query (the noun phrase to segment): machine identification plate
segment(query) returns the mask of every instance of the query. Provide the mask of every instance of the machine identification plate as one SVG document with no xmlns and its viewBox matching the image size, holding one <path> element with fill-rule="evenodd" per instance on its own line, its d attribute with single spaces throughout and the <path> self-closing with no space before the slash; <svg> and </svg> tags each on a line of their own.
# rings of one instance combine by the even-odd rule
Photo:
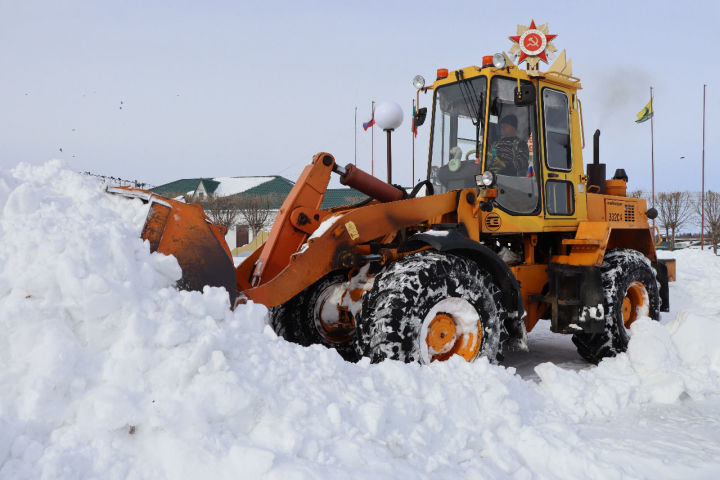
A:
<svg viewBox="0 0 720 480">
<path fill-rule="evenodd" d="M 623 202 L 612 200 L 606 200 L 606 210 L 607 220 L 611 222 L 617 222 L 624 221 L 625 207 L 625 203 Z"/>
</svg>

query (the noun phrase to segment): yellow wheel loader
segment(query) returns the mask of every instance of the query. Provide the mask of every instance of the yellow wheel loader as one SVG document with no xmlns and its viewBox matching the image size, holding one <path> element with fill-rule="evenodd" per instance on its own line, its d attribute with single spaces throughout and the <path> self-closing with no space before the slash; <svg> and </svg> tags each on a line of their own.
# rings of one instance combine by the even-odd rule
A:
<svg viewBox="0 0 720 480">
<path fill-rule="evenodd" d="M 642 315 L 655 319 L 669 307 L 668 283 L 675 265 L 657 261 L 653 228 L 647 222 L 658 214 L 643 199 L 626 197 L 627 174 L 619 168 L 609 180 L 599 159 L 599 130 L 594 135 L 594 161 L 583 169 L 584 138 L 579 79 L 573 76 L 564 51 L 545 73 L 538 66 L 554 48 L 546 24 L 536 28 L 534 22 L 512 38 L 517 66 L 506 53 L 483 57 L 482 65 L 450 71 L 439 68 L 436 80 L 426 87 L 421 77 L 414 79 L 419 93 L 432 93 L 427 179 L 410 191 L 381 181 L 350 164 L 342 168 L 331 154 L 319 152 L 307 166 L 281 207 L 267 241 L 235 269 L 221 229 L 211 224 L 200 207 L 169 200 L 138 189 L 113 189 L 114 193 L 141 198 L 152 204 L 143 233 L 152 250 L 175 255 L 183 270 L 181 288 L 200 289 L 206 284 L 227 288 L 232 306 L 249 300 L 269 306 L 272 327 L 286 339 L 304 345 L 319 343 L 335 349 L 349 361 L 368 355 L 373 362 L 389 359 L 427 363 L 457 355 L 471 362 L 482 355 L 494 361 L 504 349 L 527 349 L 526 336 L 542 318 L 551 321 L 551 331 L 571 335 L 580 355 L 592 363 L 626 350 L 630 325 Z M 369 195 L 366 202 L 330 209 L 319 209 L 332 174 L 343 183 Z M 423 125 L 428 109 L 422 108 L 414 117 L 415 125 Z"/>
</svg>

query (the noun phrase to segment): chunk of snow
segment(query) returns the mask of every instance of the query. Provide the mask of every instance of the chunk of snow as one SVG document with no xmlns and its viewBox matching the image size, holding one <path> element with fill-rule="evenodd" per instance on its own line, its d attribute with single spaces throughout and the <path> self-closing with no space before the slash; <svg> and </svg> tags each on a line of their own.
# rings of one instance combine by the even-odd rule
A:
<svg viewBox="0 0 720 480">
<path fill-rule="evenodd" d="M 310 236 L 308 240 L 316 238 L 321 236 L 329 230 L 341 216 L 339 215 L 334 215 L 326 218 Z"/>
</svg>

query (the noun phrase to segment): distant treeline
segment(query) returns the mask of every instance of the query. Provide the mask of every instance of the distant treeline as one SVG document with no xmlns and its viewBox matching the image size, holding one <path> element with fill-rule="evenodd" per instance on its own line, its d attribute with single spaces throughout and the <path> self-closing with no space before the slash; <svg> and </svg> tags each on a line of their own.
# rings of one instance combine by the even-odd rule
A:
<svg viewBox="0 0 720 480">
<path fill-rule="evenodd" d="M 666 240 L 671 250 L 683 232 L 697 235 L 704 223 L 704 240 L 711 245 L 716 255 L 720 245 L 720 192 L 708 191 L 703 195 L 699 192 L 678 191 L 656 193 L 653 203 L 652 195 L 645 191 L 637 190 L 629 192 L 631 197 L 645 198 L 649 207 L 654 203 L 657 213 L 657 225 L 664 230 Z"/>
</svg>

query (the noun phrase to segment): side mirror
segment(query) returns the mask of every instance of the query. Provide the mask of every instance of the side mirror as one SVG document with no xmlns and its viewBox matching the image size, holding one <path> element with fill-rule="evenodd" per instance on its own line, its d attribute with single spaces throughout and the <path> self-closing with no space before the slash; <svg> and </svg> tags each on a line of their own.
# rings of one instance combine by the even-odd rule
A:
<svg viewBox="0 0 720 480">
<path fill-rule="evenodd" d="M 419 126 L 423 125 L 426 119 L 427 113 L 427 109 L 428 108 L 425 107 L 418 109 L 416 113 L 414 118 L 415 122 L 415 126 Z"/>
<path fill-rule="evenodd" d="M 517 86 L 514 90 L 514 104 L 520 106 L 533 105 L 536 100 L 536 91 L 534 86 L 530 84 L 522 84 L 518 90 Z"/>
</svg>

